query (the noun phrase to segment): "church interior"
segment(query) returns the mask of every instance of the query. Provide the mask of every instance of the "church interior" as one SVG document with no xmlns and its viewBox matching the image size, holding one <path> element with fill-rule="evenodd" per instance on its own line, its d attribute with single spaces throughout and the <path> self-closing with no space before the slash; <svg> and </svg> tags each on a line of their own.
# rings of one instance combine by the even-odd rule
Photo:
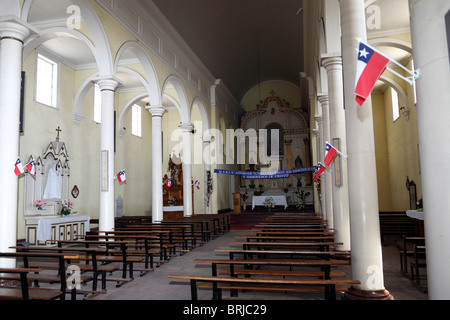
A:
<svg viewBox="0 0 450 320">
<path fill-rule="evenodd" d="M 0 7 L 0 166 L 3 173 L 0 185 L 0 299 L 113 299 L 184 300 L 234 298 L 248 299 L 450 300 L 450 252 L 449 213 L 450 172 L 444 160 L 450 158 L 448 119 L 450 115 L 450 2 L 446 0 L 253 0 L 249 1 L 215 0 L 1 0 Z M 147 295 L 139 286 L 149 276 L 156 278 L 159 271 L 171 294 Z M 370 73 L 372 84 L 366 96 L 359 95 L 357 81 L 366 76 L 375 57 L 387 60 L 377 76 Z M 242 254 L 260 267 L 220 265 L 233 252 L 236 265 Z M 393 271 L 413 291 L 411 296 L 389 286 Z M 31 258 L 54 259 L 67 269 L 47 268 Z M 320 267 L 294 274 L 293 270 L 306 261 Z M 263 276 L 262 260 L 278 266 Z M 244 296 L 248 292 L 257 292 L 260 286 L 265 296 Z M 283 273 L 285 260 L 290 260 L 290 274 Z M 186 286 L 172 285 L 170 280 L 185 281 Z M 208 266 L 200 273 L 194 262 Z M 261 241 L 258 247 L 244 242 Z M 179 269 L 162 270 L 172 264 Z"/>
</svg>

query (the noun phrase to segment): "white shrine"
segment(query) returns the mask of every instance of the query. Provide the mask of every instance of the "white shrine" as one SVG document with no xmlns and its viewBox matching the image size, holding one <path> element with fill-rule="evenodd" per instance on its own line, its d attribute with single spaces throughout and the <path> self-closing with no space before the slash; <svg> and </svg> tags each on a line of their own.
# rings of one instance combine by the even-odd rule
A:
<svg viewBox="0 0 450 320">
<path fill-rule="evenodd" d="M 272 89 L 271 95 L 259 104 L 255 110 L 246 114 L 242 120 L 241 127 L 244 131 L 253 128 L 258 132 L 262 129 L 267 129 L 266 137 L 259 136 L 258 155 L 253 154 L 247 142 L 245 149 L 245 164 L 241 164 L 241 171 L 263 171 L 270 167 L 270 172 L 274 168 L 280 170 L 298 169 L 307 167 L 311 167 L 310 142 L 310 133 L 308 117 L 305 111 L 295 108 L 291 108 L 285 100 L 276 96 Z M 241 178 L 240 194 L 247 194 L 246 206 L 251 205 L 255 197 L 265 197 L 270 196 L 285 197 L 288 205 L 296 205 L 299 201 L 297 194 L 303 194 L 306 205 L 313 205 L 313 185 L 311 172 L 293 174 L 286 178 L 254 179 L 247 179 Z M 269 155 L 272 151 L 272 145 L 278 145 L 279 149 L 278 162 L 267 164 L 261 163 L 260 158 L 261 153 Z M 278 133 L 273 135 L 274 130 Z"/>
<path fill-rule="evenodd" d="M 35 176 L 27 172 L 25 176 L 24 211 L 26 234 L 26 241 L 32 245 L 45 244 L 47 240 L 70 240 L 84 236 L 89 229 L 89 217 L 79 216 L 75 211 L 66 217 L 61 217 L 62 202 L 69 199 L 69 181 L 70 175 L 69 156 L 67 148 L 64 142 L 60 141 L 59 135 L 61 131 L 58 127 L 56 140 L 49 143 L 43 154 L 36 159 L 31 155 L 28 161 L 35 160 Z M 35 204 L 36 201 L 44 201 L 47 203 L 39 209 Z"/>
</svg>

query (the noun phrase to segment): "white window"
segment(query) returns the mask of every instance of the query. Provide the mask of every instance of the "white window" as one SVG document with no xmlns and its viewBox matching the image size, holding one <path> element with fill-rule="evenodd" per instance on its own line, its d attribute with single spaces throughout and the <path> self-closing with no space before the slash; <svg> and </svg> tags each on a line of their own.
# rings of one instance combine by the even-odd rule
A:
<svg viewBox="0 0 450 320">
<path fill-rule="evenodd" d="M 42 104 L 56 108 L 58 107 L 57 103 L 58 99 L 58 63 L 38 53 L 37 58 L 36 81 L 36 88 L 35 97 L 36 101 Z"/>
<path fill-rule="evenodd" d="M 95 84 L 94 89 L 94 117 L 93 121 L 99 124 L 101 123 L 101 114 L 102 116 L 101 109 L 101 92 L 99 87 L 98 84 Z"/>
<path fill-rule="evenodd" d="M 395 121 L 400 117 L 399 108 L 399 99 L 398 94 L 392 87 L 390 88 L 391 92 L 391 98 L 393 114 L 393 121 Z"/>
<path fill-rule="evenodd" d="M 132 135 L 139 136 L 137 137 L 142 137 L 142 109 L 140 106 L 136 105 L 135 104 L 132 108 Z"/>
</svg>

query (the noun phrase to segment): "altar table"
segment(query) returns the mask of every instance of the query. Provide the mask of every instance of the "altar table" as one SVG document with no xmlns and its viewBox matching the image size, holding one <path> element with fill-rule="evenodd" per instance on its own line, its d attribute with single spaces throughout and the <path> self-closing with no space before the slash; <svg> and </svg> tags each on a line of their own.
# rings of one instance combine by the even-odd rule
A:
<svg viewBox="0 0 450 320">
<path fill-rule="evenodd" d="M 264 202 L 265 202 L 267 198 L 272 198 L 275 204 L 275 206 L 284 206 L 284 208 L 285 210 L 288 206 L 286 198 L 286 196 L 272 196 L 269 195 L 265 196 L 253 196 L 252 203 L 252 210 L 254 210 L 255 206 L 264 206 Z"/>
<path fill-rule="evenodd" d="M 71 240 L 77 236 L 83 236 L 90 231 L 89 222 L 90 224 L 90 216 L 68 216 L 70 217 L 65 217 L 43 218 L 39 219 L 36 233 L 36 237 L 38 242 L 44 242 L 48 240 Z"/>
</svg>

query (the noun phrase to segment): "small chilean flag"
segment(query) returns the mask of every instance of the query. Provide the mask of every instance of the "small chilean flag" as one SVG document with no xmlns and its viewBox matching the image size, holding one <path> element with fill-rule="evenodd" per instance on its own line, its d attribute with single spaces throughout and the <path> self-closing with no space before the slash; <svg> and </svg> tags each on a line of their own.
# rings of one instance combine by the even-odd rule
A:
<svg viewBox="0 0 450 320">
<path fill-rule="evenodd" d="M 15 166 L 14 173 L 18 176 L 24 173 L 24 169 L 20 159 L 19 157 L 16 161 Z"/>
<path fill-rule="evenodd" d="M 168 188 L 169 186 L 169 189 L 172 185 L 171 179 L 170 178 L 165 181 L 165 182 Z"/>
<path fill-rule="evenodd" d="M 197 179 L 195 182 L 195 184 L 198 190 L 199 188 L 200 190 L 200 183 Z"/>
<path fill-rule="evenodd" d="M 119 182 L 120 183 L 126 182 L 126 177 L 125 170 L 123 170 L 118 173 L 116 175 Z"/>
<path fill-rule="evenodd" d="M 326 167 L 319 162 L 318 164 L 318 168 L 314 178 L 313 177 L 313 182 L 316 182 L 320 176 L 326 169 Z"/>
<path fill-rule="evenodd" d="M 390 60 L 384 56 L 375 51 L 364 43 L 360 42 L 358 53 L 357 73 L 356 82 L 355 95 L 356 93 L 356 101 L 361 107 L 365 101 L 371 93 L 376 82 L 385 70 L 387 65 Z"/>
<path fill-rule="evenodd" d="M 327 142 L 326 145 L 326 153 L 324 161 L 326 166 L 330 166 L 333 161 L 335 156 L 337 153 L 337 149 L 336 149 L 331 145 Z"/>
<path fill-rule="evenodd" d="M 36 170 L 35 161 L 33 160 L 31 160 L 26 166 L 27 169 L 30 174 L 34 177 L 36 176 Z"/>
</svg>

